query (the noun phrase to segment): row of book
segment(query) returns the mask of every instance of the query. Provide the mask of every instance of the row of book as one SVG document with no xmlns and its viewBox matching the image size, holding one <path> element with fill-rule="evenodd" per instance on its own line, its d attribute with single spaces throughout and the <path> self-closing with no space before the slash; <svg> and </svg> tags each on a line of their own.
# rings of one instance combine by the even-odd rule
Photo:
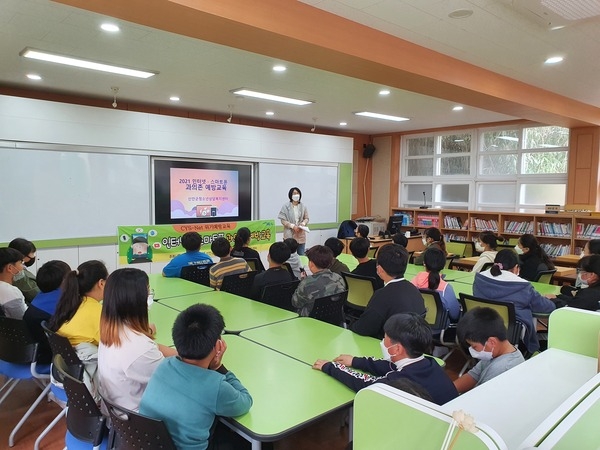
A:
<svg viewBox="0 0 600 450">
<path fill-rule="evenodd" d="M 444 227 L 450 229 L 462 229 L 463 226 L 461 217 L 453 216 L 447 215 L 449 216 L 444 216 Z"/>
<path fill-rule="evenodd" d="M 538 222 L 537 226 L 538 228 L 538 235 L 544 236 L 559 237 L 564 237 L 571 238 L 572 234 L 572 224 L 568 223 Z"/>
<path fill-rule="evenodd" d="M 423 227 L 438 227 L 439 229 L 439 216 L 435 215 L 436 216 L 421 215 L 417 215 L 417 225 Z"/>
<path fill-rule="evenodd" d="M 540 245 L 543 249 L 550 257 L 554 257 L 571 254 L 571 246 L 567 244 L 562 245 L 560 244 L 555 244 L 541 243 Z"/>
<path fill-rule="evenodd" d="M 489 231 L 498 232 L 498 222 L 495 220 L 488 220 L 476 218 L 472 218 L 471 221 L 472 221 L 471 225 L 475 230 L 480 231 Z"/>
<path fill-rule="evenodd" d="M 504 233 L 527 234 L 533 234 L 534 226 L 533 222 L 525 222 L 509 221 L 504 221 Z"/>
<path fill-rule="evenodd" d="M 414 224 L 413 217 L 413 215 L 408 213 L 397 213 L 395 214 L 394 215 L 394 220 L 399 219 L 401 219 L 401 226 L 409 226 Z"/>
<path fill-rule="evenodd" d="M 576 234 L 578 238 L 588 238 L 592 239 L 596 238 L 600 238 L 600 224 L 589 224 L 577 223 Z"/>
</svg>

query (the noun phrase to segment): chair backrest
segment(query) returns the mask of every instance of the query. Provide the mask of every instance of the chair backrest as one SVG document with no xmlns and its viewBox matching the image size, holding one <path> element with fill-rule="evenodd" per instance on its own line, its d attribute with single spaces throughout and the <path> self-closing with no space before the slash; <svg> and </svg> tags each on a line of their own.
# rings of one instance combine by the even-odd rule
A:
<svg viewBox="0 0 600 450">
<path fill-rule="evenodd" d="M 446 251 L 455 255 L 455 257 L 461 258 L 465 256 L 467 244 L 463 241 L 451 241 L 446 243 Z"/>
<path fill-rule="evenodd" d="M 376 257 L 376 254 L 379 247 L 370 247 L 367 253 L 367 257 L 372 259 Z"/>
<path fill-rule="evenodd" d="M 556 269 L 554 269 L 550 270 L 538 271 L 533 281 L 542 283 L 551 284 L 552 279 L 554 274 L 556 271 Z"/>
<path fill-rule="evenodd" d="M 181 274 L 180 276 L 182 279 L 206 286 L 210 286 L 209 272 L 210 268 L 214 263 L 212 264 L 206 264 L 200 265 L 186 266 L 181 269 Z"/>
<path fill-rule="evenodd" d="M 450 242 L 455 242 L 464 243 L 465 245 L 465 252 L 463 256 L 466 257 L 471 257 L 476 256 L 476 253 L 475 242 L 471 241 L 472 240 L 464 241 L 450 240 Z"/>
<path fill-rule="evenodd" d="M 297 278 L 296 277 L 293 270 L 291 266 L 288 262 L 284 262 L 282 265 L 282 267 L 283 267 L 291 274 L 293 278 Z"/>
<path fill-rule="evenodd" d="M 257 273 L 256 271 L 251 271 L 224 276 L 220 291 L 228 292 L 240 296 L 248 298 L 252 298 L 252 287 L 254 279 Z"/>
<path fill-rule="evenodd" d="M 357 309 L 365 309 L 369 302 L 374 292 L 377 288 L 375 278 L 344 272 L 340 273 L 345 280 L 348 291 L 346 303 L 350 306 Z"/>
<path fill-rule="evenodd" d="M 0 316 L 0 359 L 8 363 L 17 364 L 30 364 L 36 361 L 38 345 L 33 339 L 30 334 L 26 324 L 23 320 L 16 319 Z"/>
<path fill-rule="evenodd" d="M 509 341 L 514 345 L 518 345 L 522 330 L 523 329 L 521 324 L 517 323 L 516 316 L 515 307 L 512 302 L 506 302 L 484 299 L 463 293 L 459 293 L 459 301 L 462 307 L 463 313 L 465 313 L 474 308 L 479 307 L 488 307 L 497 311 L 502 318 L 507 330 L 507 336 Z"/>
<path fill-rule="evenodd" d="M 56 370 L 57 380 L 63 384 L 67 397 L 68 410 L 67 415 L 67 429 L 76 439 L 90 443 L 97 447 L 101 442 L 106 432 L 105 423 L 106 419 L 102 414 L 95 401 L 85 384 L 78 376 L 82 373 L 84 365 L 80 364 L 73 366 L 67 364 L 60 354 L 55 354 L 53 361 L 53 365 Z"/>
<path fill-rule="evenodd" d="M 50 345 L 53 355 L 60 355 L 65 362 L 67 366 L 74 366 L 82 363 L 75 350 L 68 339 L 56 333 L 49 329 L 45 320 L 41 325 Z"/>
<path fill-rule="evenodd" d="M 424 301 L 424 303 L 426 310 L 425 321 L 430 325 L 433 330 L 442 330 L 447 326 L 448 316 L 448 311 L 445 309 L 439 292 L 434 290 L 424 289 L 419 289 Z"/>
<path fill-rule="evenodd" d="M 259 301 L 266 304 L 291 311 L 296 311 L 291 302 L 292 297 L 300 281 L 301 280 L 295 280 L 293 281 L 264 286 L 261 296 Z"/>
<path fill-rule="evenodd" d="M 256 271 L 259 273 L 263 271 L 264 271 L 264 267 L 261 261 L 256 258 L 246 258 L 245 260 L 252 271 Z"/>
<path fill-rule="evenodd" d="M 457 258 L 461 258 L 459 257 L 454 256 L 446 259 L 446 263 L 444 267 L 445 269 L 449 269 L 452 267 L 453 261 Z"/>
<path fill-rule="evenodd" d="M 348 291 L 343 291 L 343 292 L 319 298 L 314 301 L 313 307 L 309 315 L 309 317 L 339 326 L 343 326 L 345 319 L 343 309 L 347 297 Z"/>
<path fill-rule="evenodd" d="M 118 406 L 110 402 L 103 398 L 103 401 L 110 415 L 115 442 L 114 448 L 120 450 L 177 450 L 165 424 L 162 420 L 154 419 Z"/>
<path fill-rule="evenodd" d="M 491 268 L 494 264 L 493 262 L 490 262 L 486 263 L 482 266 L 481 271 L 485 271 Z"/>
</svg>

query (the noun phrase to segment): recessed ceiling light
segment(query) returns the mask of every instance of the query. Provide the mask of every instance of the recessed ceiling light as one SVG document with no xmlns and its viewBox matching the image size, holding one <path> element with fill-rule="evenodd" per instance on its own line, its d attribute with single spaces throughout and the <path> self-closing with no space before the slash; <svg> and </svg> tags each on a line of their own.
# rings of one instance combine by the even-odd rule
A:
<svg viewBox="0 0 600 450">
<path fill-rule="evenodd" d="M 273 71 L 278 72 L 282 72 L 286 71 L 286 67 L 282 65 L 276 65 L 273 67 Z"/>
<path fill-rule="evenodd" d="M 28 79 L 38 81 L 42 79 L 42 77 L 36 74 L 28 74 L 26 75 Z"/>
<path fill-rule="evenodd" d="M 470 17 L 473 14 L 473 10 L 467 9 L 457 9 L 448 14 L 448 17 L 454 19 L 462 19 Z"/>
<path fill-rule="evenodd" d="M 172 96 L 171 95 L 170 100 L 175 102 L 180 101 L 180 97 L 176 96 Z"/>
<path fill-rule="evenodd" d="M 379 95 L 384 96 L 386 96 L 390 94 L 390 90 L 386 89 L 383 89 L 379 91 Z"/>
<path fill-rule="evenodd" d="M 272 111 L 267 111 L 265 114 L 268 116 L 274 116 L 275 113 Z"/>
<path fill-rule="evenodd" d="M 380 119 L 400 122 L 401 121 L 407 121 L 411 119 L 402 117 L 383 114 L 364 111 L 365 112 L 354 112 L 353 114 L 360 116 L 375 118 Z"/>
<path fill-rule="evenodd" d="M 111 65 L 72 57 L 33 49 L 29 48 L 25 48 L 19 55 L 27 58 L 82 68 L 100 71 L 141 78 L 148 78 L 157 74 L 159 72 L 151 72 Z"/>
<path fill-rule="evenodd" d="M 101 29 L 108 32 L 116 32 L 120 31 L 120 27 L 115 24 L 109 23 L 104 23 L 102 24 L 101 25 Z"/>
<path fill-rule="evenodd" d="M 309 104 L 314 103 L 313 101 L 309 101 L 280 96 L 251 90 L 243 88 L 240 88 L 229 91 L 232 93 L 243 97 L 249 97 L 272 101 L 279 102 L 301 106 Z"/>
<path fill-rule="evenodd" d="M 464 109 L 464 107 L 462 106 L 455 106 L 451 109 L 454 111 L 460 111 Z"/>
<path fill-rule="evenodd" d="M 340 122 L 339 125 L 342 126 L 347 126 L 347 122 Z"/>
<path fill-rule="evenodd" d="M 559 56 L 556 56 L 552 57 L 548 57 L 550 58 L 546 59 L 545 64 L 555 64 L 563 61 L 564 59 L 563 57 Z"/>
</svg>

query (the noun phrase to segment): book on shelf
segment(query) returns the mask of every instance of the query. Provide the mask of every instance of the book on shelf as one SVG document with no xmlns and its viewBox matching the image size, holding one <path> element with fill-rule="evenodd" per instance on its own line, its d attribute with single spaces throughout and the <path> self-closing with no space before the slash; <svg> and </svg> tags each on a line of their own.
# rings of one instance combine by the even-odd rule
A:
<svg viewBox="0 0 600 450">
<path fill-rule="evenodd" d="M 543 250 L 551 257 L 555 257 L 560 256 L 571 254 L 571 246 L 568 244 L 559 244 L 541 243 L 540 245 Z"/>
<path fill-rule="evenodd" d="M 447 215 L 448 216 L 444 216 L 444 227 L 450 229 L 462 229 L 462 220 L 460 217 Z"/>
<path fill-rule="evenodd" d="M 434 227 L 439 228 L 439 216 L 437 215 L 417 215 L 417 225 L 421 227 Z"/>
<path fill-rule="evenodd" d="M 577 238 L 587 238 L 591 239 L 600 238 L 600 225 L 594 224 L 589 224 L 577 223 L 576 234 Z"/>
<path fill-rule="evenodd" d="M 533 221 L 528 222 L 508 221 L 504 221 L 504 233 L 523 234 L 533 234 L 534 226 Z"/>
<path fill-rule="evenodd" d="M 472 218 L 472 228 L 478 231 L 489 231 L 498 232 L 498 224 L 496 220 L 490 219 L 492 220 L 476 218 Z"/>
<path fill-rule="evenodd" d="M 538 222 L 538 234 L 542 236 L 559 237 L 571 237 L 572 233 L 572 227 L 570 223 L 562 223 L 542 222 Z"/>
</svg>

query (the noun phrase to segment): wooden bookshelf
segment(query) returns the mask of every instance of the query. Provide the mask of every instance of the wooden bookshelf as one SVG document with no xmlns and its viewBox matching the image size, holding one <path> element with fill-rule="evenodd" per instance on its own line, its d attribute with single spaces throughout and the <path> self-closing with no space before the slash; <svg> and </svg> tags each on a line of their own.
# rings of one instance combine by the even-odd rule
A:
<svg viewBox="0 0 600 450">
<path fill-rule="evenodd" d="M 487 230 L 496 232 L 507 240 L 516 238 L 526 233 L 534 234 L 540 243 L 550 256 L 557 256 L 578 253 L 589 239 L 600 239 L 600 214 L 595 213 L 533 214 L 509 212 L 494 212 L 436 209 L 417 209 L 396 207 L 391 209 L 391 216 L 401 212 L 405 217 L 405 224 L 401 228 L 405 230 L 416 228 L 421 231 L 431 226 L 438 227 L 447 240 L 475 240 L 480 233 Z"/>
</svg>

